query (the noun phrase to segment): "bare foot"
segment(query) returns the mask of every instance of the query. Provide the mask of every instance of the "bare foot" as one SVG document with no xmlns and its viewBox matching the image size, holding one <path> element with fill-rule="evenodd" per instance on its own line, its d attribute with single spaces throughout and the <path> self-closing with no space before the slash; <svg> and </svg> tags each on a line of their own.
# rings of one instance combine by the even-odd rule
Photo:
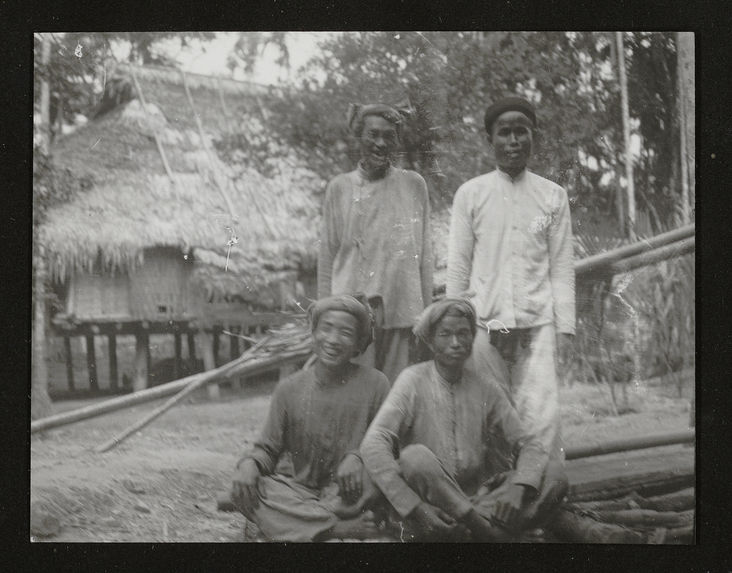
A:
<svg viewBox="0 0 732 573">
<path fill-rule="evenodd" d="M 380 533 L 375 521 L 373 512 L 368 511 L 353 519 L 347 519 L 338 521 L 334 527 L 330 531 L 330 538 L 362 540 L 377 537 Z"/>
<path fill-rule="evenodd" d="M 471 532 L 474 540 L 480 542 L 492 542 L 497 543 L 504 542 L 511 542 L 514 538 L 506 530 L 492 525 L 488 520 L 484 518 L 473 509 L 464 517 L 463 522 Z"/>
<path fill-rule="evenodd" d="M 365 504 L 363 498 L 362 498 L 351 505 L 347 505 L 340 499 L 332 510 L 341 520 L 353 519 L 360 514 Z"/>
</svg>

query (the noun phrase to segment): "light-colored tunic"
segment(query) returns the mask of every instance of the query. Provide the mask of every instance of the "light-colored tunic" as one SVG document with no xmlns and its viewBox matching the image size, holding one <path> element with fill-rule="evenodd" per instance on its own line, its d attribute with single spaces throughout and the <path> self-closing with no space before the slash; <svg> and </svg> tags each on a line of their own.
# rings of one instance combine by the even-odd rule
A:
<svg viewBox="0 0 732 573">
<path fill-rule="evenodd" d="M 452 210 L 448 253 L 447 296 L 468 290 L 476 291 L 474 301 L 480 320 L 489 321 L 490 330 L 505 328 L 518 334 L 515 329 L 529 329 L 525 338 L 530 344 L 517 345 L 514 362 L 508 363 L 506 373 L 499 381 L 505 386 L 528 432 L 539 439 L 544 452 L 560 453 L 558 387 L 555 332 L 575 334 L 575 281 L 570 213 L 566 191 L 558 185 L 527 170 L 513 178 L 499 169 L 467 181 L 457 190 Z M 496 350 L 491 346 L 487 330 L 478 329 L 468 367 L 480 373 L 494 366 Z"/>
<path fill-rule="evenodd" d="M 527 328 L 553 323 L 558 332 L 575 334 L 575 282 L 570 213 L 566 191 L 558 185 L 527 170 L 514 179 L 498 169 L 466 182 L 458 190 L 453 201 L 448 247 L 447 296 L 455 296 L 469 289 L 476 292 L 474 301 L 479 317 L 483 320 L 497 319 L 509 328 Z"/>
<path fill-rule="evenodd" d="M 318 297 L 360 291 L 369 296 L 382 295 L 384 308 L 382 327 L 386 329 L 411 327 L 419 313 L 431 302 L 433 266 L 431 239 L 429 225 L 430 208 L 426 182 L 417 172 L 390 166 L 384 178 L 369 180 L 362 168 L 335 177 L 328 183 L 323 210 L 323 222 L 318 262 Z"/>
<path fill-rule="evenodd" d="M 325 384 L 317 381 L 313 368 L 299 371 L 278 384 L 273 395 L 267 420 L 261 435 L 252 448 L 240 461 L 253 458 L 259 468 L 267 494 L 252 517 L 268 539 L 300 541 L 310 540 L 336 523 L 337 519 L 331 509 L 338 497 L 335 476 L 339 465 L 347 453 L 358 453 L 360 443 L 369 425 L 389 391 L 389 382 L 383 374 L 372 368 L 351 364 L 343 383 Z M 274 474 L 277 461 L 285 451 L 291 454 L 293 477 Z"/>
<path fill-rule="evenodd" d="M 405 517 L 421 502 L 420 496 L 406 483 L 394 453 L 412 444 L 421 444 L 430 450 L 467 495 L 473 495 L 487 479 L 516 465 L 511 481 L 539 489 L 548 459 L 535 441 L 527 438 L 515 411 L 503 390 L 487 379 L 465 371 L 462 380 L 452 385 L 439 375 L 433 361 L 428 361 L 407 368 L 400 374 L 363 440 L 361 452 L 366 467 L 373 481 L 400 515 Z"/>
</svg>

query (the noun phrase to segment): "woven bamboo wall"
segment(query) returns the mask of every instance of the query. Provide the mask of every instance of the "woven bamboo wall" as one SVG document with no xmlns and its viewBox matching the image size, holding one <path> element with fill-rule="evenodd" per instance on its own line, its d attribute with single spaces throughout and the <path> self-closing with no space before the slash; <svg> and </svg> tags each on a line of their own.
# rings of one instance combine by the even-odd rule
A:
<svg viewBox="0 0 732 573">
<path fill-rule="evenodd" d="M 130 273 L 129 281 L 130 287 L 130 308 L 133 318 L 158 321 L 167 320 L 178 320 L 190 315 L 190 299 L 188 286 L 190 270 L 190 265 L 183 259 L 183 255 L 178 249 L 170 248 L 147 249 L 144 254 L 144 263 L 141 267 Z"/>
<path fill-rule="evenodd" d="M 76 273 L 71 281 L 69 287 L 67 306 L 67 313 L 75 316 L 79 319 L 88 320 L 114 318 L 130 318 L 130 304 L 129 281 L 127 274 L 107 275 L 88 274 Z"/>
</svg>

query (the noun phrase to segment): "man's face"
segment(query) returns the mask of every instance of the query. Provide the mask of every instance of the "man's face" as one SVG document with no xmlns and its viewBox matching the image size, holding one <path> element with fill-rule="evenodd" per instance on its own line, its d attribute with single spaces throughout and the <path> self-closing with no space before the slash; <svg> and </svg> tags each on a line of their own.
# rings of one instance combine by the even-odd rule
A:
<svg viewBox="0 0 732 573">
<path fill-rule="evenodd" d="M 361 157 L 365 167 L 372 169 L 380 169 L 384 168 L 388 165 L 390 156 L 396 149 L 398 142 L 398 133 L 395 125 L 380 116 L 374 115 L 369 115 L 364 118 L 364 126 L 360 139 Z"/>
<path fill-rule="evenodd" d="M 461 316 L 455 316 L 445 315 L 436 326 L 432 338 L 432 347 L 435 362 L 447 368 L 453 368 L 457 366 L 462 366 L 470 355 L 474 338 L 468 318 Z"/>
<path fill-rule="evenodd" d="M 338 310 L 328 310 L 320 318 L 313 334 L 313 349 L 321 363 L 329 369 L 338 369 L 344 366 L 356 353 L 359 341 L 358 334 L 358 320 L 350 313 Z"/>
<path fill-rule="evenodd" d="M 504 171 L 511 174 L 517 174 L 525 168 L 531 153 L 533 139 L 531 119 L 519 111 L 507 111 L 500 115 L 493 123 L 489 139 L 494 148 L 497 165 Z"/>
</svg>

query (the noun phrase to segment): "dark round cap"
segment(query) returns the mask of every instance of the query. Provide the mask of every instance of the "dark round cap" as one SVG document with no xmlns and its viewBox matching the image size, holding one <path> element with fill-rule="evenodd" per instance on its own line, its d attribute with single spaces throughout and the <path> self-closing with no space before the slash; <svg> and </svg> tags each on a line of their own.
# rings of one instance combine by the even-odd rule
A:
<svg viewBox="0 0 732 573">
<path fill-rule="evenodd" d="M 531 121 L 533 126 L 536 127 L 536 119 L 534 107 L 529 101 L 520 97 L 513 96 L 500 99 L 488 107 L 485 113 L 484 120 L 485 129 L 487 133 L 491 133 L 492 126 L 496 119 L 502 114 L 508 111 L 518 111 L 525 114 Z"/>
</svg>

